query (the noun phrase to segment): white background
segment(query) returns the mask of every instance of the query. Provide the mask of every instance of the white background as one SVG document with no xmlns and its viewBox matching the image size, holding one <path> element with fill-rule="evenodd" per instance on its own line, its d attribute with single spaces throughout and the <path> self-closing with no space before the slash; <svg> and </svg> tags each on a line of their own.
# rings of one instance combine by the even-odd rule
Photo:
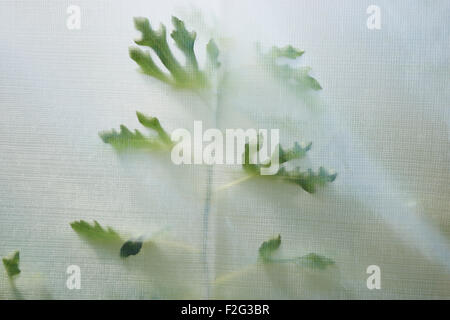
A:
<svg viewBox="0 0 450 320">
<path fill-rule="evenodd" d="M 194 1 L 1 1 L 0 13 L 0 257 L 20 249 L 22 273 L 15 282 L 25 298 L 174 298 L 197 297 L 264 298 L 450 298 L 450 172 L 449 1 Z M 119 156 L 98 137 L 98 132 L 123 125 L 141 129 L 135 117 L 135 110 L 159 117 L 165 129 L 192 128 L 193 120 L 212 121 L 200 99 L 189 92 L 177 92 L 139 73 L 127 50 L 138 35 L 132 24 L 133 16 L 147 16 L 156 28 L 163 21 L 171 31 L 170 16 L 175 14 L 186 21 L 188 29 L 196 29 L 199 37 L 196 49 L 202 61 L 206 41 L 213 35 L 222 49 L 222 64 L 229 68 L 232 81 L 223 90 L 219 128 L 249 127 L 280 128 L 282 144 L 291 145 L 295 140 L 314 142 L 308 164 L 317 169 L 320 165 L 337 170 L 339 176 L 332 185 L 311 196 L 297 186 L 254 179 L 214 194 L 209 224 L 207 256 L 210 280 L 238 271 L 207 292 L 201 254 L 203 231 L 203 210 L 207 179 L 205 167 L 176 167 L 162 157 L 151 155 Z M 323 88 L 312 106 L 262 75 L 250 51 L 255 40 L 265 47 L 290 44 L 306 51 L 300 62 L 310 67 Z M 80 240 L 68 223 L 80 219 L 99 221 L 131 236 L 167 228 L 176 245 L 164 243 L 144 249 L 141 255 L 122 261 L 115 252 L 97 250 Z M 255 266 L 259 244 L 280 232 L 282 238 L 281 256 L 290 257 L 314 252 L 334 259 L 337 266 L 324 272 L 306 271 L 294 265 L 266 269 Z M 238 168 L 215 167 L 213 189 L 244 175 Z M 67 265 L 80 265 L 83 289 L 70 291 L 65 287 Z M 367 290 L 365 269 L 372 264 L 381 266 L 382 290 Z M 66 9 L 71 3 L 81 7 L 81 30 L 66 29 Z M 381 30 L 368 30 L 366 9 L 371 3 L 381 7 Z M 14 298 L 3 270 L 0 274 L 0 298 Z M 200 21 L 194 10 L 202 10 L 205 21 Z"/>
</svg>

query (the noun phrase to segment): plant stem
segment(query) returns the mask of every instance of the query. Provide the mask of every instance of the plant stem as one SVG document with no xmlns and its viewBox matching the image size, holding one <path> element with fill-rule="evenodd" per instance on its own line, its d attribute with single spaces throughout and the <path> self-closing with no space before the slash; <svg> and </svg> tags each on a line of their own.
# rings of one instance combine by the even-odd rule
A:
<svg viewBox="0 0 450 320">
<path fill-rule="evenodd" d="M 210 291 L 209 270 L 207 252 L 208 240 L 208 236 L 209 218 L 211 207 L 212 182 L 213 178 L 213 167 L 209 165 L 207 173 L 207 186 L 205 202 L 203 213 L 203 232 L 202 255 L 203 269 L 205 277 L 206 285 L 206 298 L 209 299 L 210 297 Z"/>
<path fill-rule="evenodd" d="M 233 181 L 222 186 L 216 189 L 215 192 L 223 191 L 224 190 L 241 183 L 246 181 L 257 176 L 256 174 L 252 174 L 245 176 Z"/>
<path fill-rule="evenodd" d="M 205 203 L 203 211 L 203 221 L 202 252 L 202 256 L 203 270 L 206 283 L 206 298 L 209 299 L 211 294 L 210 285 L 211 284 L 209 270 L 209 265 L 207 252 L 208 246 L 209 220 L 211 210 L 212 194 L 213 193 L 212 189 L 214 170 L 214 166 L 208 166 L 207 175 L 206 195 L 205 199 Z M 218 108 L 220 96 L 218 93 L 214 94 L 215 100 L 214 98 L 213 113 L 214 111 L 213 127 L 217 127 L 218 122 L 219 118 Z"/>
</svg>

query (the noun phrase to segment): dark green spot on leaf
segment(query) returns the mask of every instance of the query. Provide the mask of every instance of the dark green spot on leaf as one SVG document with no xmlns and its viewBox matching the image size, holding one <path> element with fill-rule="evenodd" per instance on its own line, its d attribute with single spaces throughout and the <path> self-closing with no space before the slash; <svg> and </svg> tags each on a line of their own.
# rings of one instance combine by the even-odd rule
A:
<svg viewBox="0 0 450 320">
<path fill-rule="evenodd" d="M 127 240 L 123 245 L 120 250 L 120 256 L 124 258 L 125 258 L 131 255 L 135 255 L 139 253 L 142 247 L 143 243 L 142 241 Z"/>
</svg>

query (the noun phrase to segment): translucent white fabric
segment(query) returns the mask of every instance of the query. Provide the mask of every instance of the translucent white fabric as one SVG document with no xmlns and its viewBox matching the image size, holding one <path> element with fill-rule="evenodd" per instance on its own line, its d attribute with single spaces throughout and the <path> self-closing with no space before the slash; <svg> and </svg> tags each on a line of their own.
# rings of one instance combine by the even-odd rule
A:
<svg viewBox="0 0 450 320">
<path fill-rule="evenodd" d="M 0 271 L 0 299 L 34 298 L 41 299 L 154 299 L 216 298 L 291 299 L 305 298 L 336 299 L 450 299 L 450 178 L 449 1 L 241 1 L 77 1 L 81 15 L 80 30 L 69 30 L 66 25 L 68 1 L 0 1 L 0 257 L 19 250 L 21 274 L 11 284 L 3 267 Z M 131 129 L 142 129 L 136 118 L 135 110 L 157 117 L 169 132 L 180 127 L 192 130 L 194 120 L 202 120 L 205 128 L 279 128 L 282 146 L 292 146 L 295 141 L 314 143 L 302 165 L 316 169 L 322 166 L 336 170 L 338 179 L 311 195 L 296 185 L 259 177 L 233 184 L 246 175 L 239 166 L 174 165 L 167 156 L 149 153 L 119 154 L 97 134 L 124 124 Z M 172 14 L 185 21 L 188 30 L 195 30 L 198 37 L 195 48 L 200 64 L 205 62 L 205 45 L 212 36 L 216 40 L 227 79 L 213 96 L 217 110 L 193 91 L 176 89 L 138 72 L 137 64 L 128 57 L 128 48 L 139 35 L 133 25 L 133 17 L 146 16 L 156 28 L 162 21 L 170 33 Z M 256 41 L 265 49 L 290 45 L 306 51 L 298 63 L 309 67 L 323 89 L 312 95 L 301 96 L 266 73 L 255 60 L 254 51 Z M 123 259 L 115 248 L 101 248 L 82 240 L 69 225 L 76 220 L 97 221 L 127 237 L 150 235 L 139 254 Z M 306 268 L 294 263 L 265 264 L 258 260 L 258 248 L 263 242 L 280 233 L 282 243 L 276 255 L 286 258 L 315 253 L 332 259 L 336 264 L 323 270 Z M 79 265 L 81 272 L 81 289 L 69 290 L 66 284 L 69 265 Z M 381 289 L 368 290 L 366 269 L 372 265 L 380 266 Z M 381 29 L 368 29 L 366 8 L 372 4 L 380 8 Z"/>
</svg>

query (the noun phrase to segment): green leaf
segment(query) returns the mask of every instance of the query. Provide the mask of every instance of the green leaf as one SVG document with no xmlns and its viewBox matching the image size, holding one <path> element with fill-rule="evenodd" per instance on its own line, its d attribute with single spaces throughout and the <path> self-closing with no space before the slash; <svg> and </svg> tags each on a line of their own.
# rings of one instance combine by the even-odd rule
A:
<svg viewBox="0 0 450 320">
<path fill-rule="evenodd" d="M 113 229 L 109 227 L 103 228 L 95 219 L 93 225 L 83 220 L 79 221 L 75 221 L 70 224 L 72 228 L 78 235 L 87 240 L 93 242 L 105 244 L 115 244 L 123 241 L 119 234 Z"/>
<path fill-rule="evenodd" d="M 143 241 L 137 240 L 127 240 L 122 246 L 120 250 L 120 256 L 124 258 L 125 258 L 131 255 L 135 255 L 139 253 L 142 247 L 143 243 Z"/>
<path fill-rule="evenodd" d="M 328 183 L 333 182 L 337 176 L 337 173 L 331 173 L 321 166 L 316 174 L 311 168 L 305 172 L 301 171 L 300 166 L 290 171 L 286 170 L 282 165 L 290 161 L 304 157 L 311 148 L 312 142 L 303 147 L 296 141 L 293 148 L 289 149 L 284 149 L 278 145 L 279 164 L 281 167 L 275 175 L 266 175 L 263 177 L 272 178 L 279 178 L 298 185 L 307 192 L 314 193 L 318 186 L 323 186 Z M 262 143 L 258 137 L 258 145 L 254 148 L 250 148 L 250 144 L 248 142 L 245 146 L 243 165 L 243 169 L 248 173 L 252 175 L 261 175 L 261 168 L 266 167 L 270 167 L 270 162 L 266 164 L 256 164 L 250 163 L 251 156 L 251 149 L 255 149 L 256 152 L 260 150 Z"/>
<path fill-rule="evenodd" d="M 140 48 L 136 47 L 129 47 L 129 53 L 130 57 L 141 67 L 141 71 L 146 74 L 154 77 L 164 82 L 171 84 L 172 81 L 165 73 L 164 74 L 154 62 L 149 52 L 143 52 Z"/>
<path fill-rule="evenodd" d="M 73 230 L 79 235 L 93 244 L 108 245 L 116 246 L 121 245 L 120 250 L 120 257 L 126 258 L 131 255 L 135 255 L 139 253 L 143 245 L 143 241 L 139 239 L 137 240 L 128 240 L 124 242 L 124 240 L 113 228 L 109 227 L 102 227 L 98 222 L 94 220 L 93 225 L 83 220 L 75 221 L 70 224 Z"/>
<path fill-rule="evenodd" d="M 187 63 L 187 67 L 188 67 L 194 72 L 198 72 L 198 63 L 194 51 L 194 45 L 196 37 L 196 32 L 193 31 L 189 33 L 185 27 L 184 22 L 177 18 L 173 16 L 172 18 L 172 22 L 175 28 L 175 30 L 171 32 L 171 36 L 174 40 L 178 48 L 182 51 L 186 58 Z"/>
<path fill-rule="evenodd" d="M 17 251 L 7 257 L 4 257 L 2 260 L 4 266 L 9 277 L 11 278 L 19 274 L 20 274 L 21 270 L 19 269 L 20 257 L 19 251 Z"/>
<path fill-rule="evenodd" d="M 264 54 L 262 53 L 259 44 L 257 48 L 263 61 L 268 68 L 268 69 L 274 76 L 282 81 L 287 85 L 300 90 L 310 89 L 317 90 L 321 90 L 322 88 L 318 81 L 309 75 L 311 68 L 309 67 L 298 67 L 300 68 L 293 67 L 288 64 L 280 64 L 279 58 L 294 60 L 303 55 L 304 51 L 300 50 L 289 45 L 285 47 L 281 48 L 274 46 L 269 52 Z"/>
<path fill-rule="evenodd" d="M 279 163 L 282 164 L 289 161 L 296 159 L 299 159 L 305 156 L 307 152 L 311 149 L 312 143 L 313 142 L 311 142 L 304 147 L 303 147 L 297 142 L 295 142 L 293 148 L 285 150 L 280 146 L 279 147 Z"/>
<path fill-rule="evenodd" d="M 272 260 L 271 256 L 273 252 L 274 251 L 278 249 L 281 243 L 281 235 L 278 235 L 278 237 L 273 238 L 267 241 L 263 242 L 259 249 L 259 256 L 264 262 L 268 262 Z"/>
<path fill-rule="evenodd" d="M 322 167 L 320 167 L 317 173 L 313 172 L 312 169 L 308 169 L 306 172 L 302 172 L 298 166 L 294 169 L 288 172 L 285 168 L 281 168 L 275 176 L 280 177 L 298 185 L 306 191 L 310 193 L 314 193 L 318 186 L 323 186 L 328 183 L 332 182 L 337 178 L 337 173 L 330 173 Z"/>
<path fill-rule="evenodd" d="M 276 59 L 277 58 L 283 57 L 291 59 L 295 59 L 303 55 L 304 51 L 297 49 L 290 45 L 281 48 L 274 46 L 273 46 L 271 50 L 272 57 Z"/>
<path fill-rule="evenodd" d="M 301 257 L 297 258 L 297 263 L 306 267 L 314 269 L 321 269 L 321 270 L 325 269 L 329 266 L 333 265 L 336 263 L 331 259 L 314 253 L 310 253 L 306 255 Z"/>
<path fill-rule="evenodd" d="M 259 256 L 263 263 L 295 263 L 303 267 L 314 269 L 318 269 L 322 270 L 327 268 L 327 267 L 335 264 L 335 262 L 331 259 L 314 253 L 310 253 L 304 256 L 291 258 L 284 258 L 278 259 L 272 257 L 273 253 L 280 247 L 281 243 L 281 237 L 279 234 L 278 237 L 270 239 L 270 240 L 263 242 L 259 249 Z"/>
<path fill-rule="evenodd" d="M 139 121 L 143 126 L 147 128 L 155 131 L 158 135 L 159 140 L 165 145 L 172 145 L 172 142 L 168 134 L 162 127 L 157 117 L 149 117 L 139 112 L 136 112 Z"/>
<path fill-rule="evenodd" d="M 103 142 L 110 144 L 119 151 L 127 149 L 162 150 L 166 150 L 171 148 L 173 144 L 167 132 L 161 127 L 159 120 L 155 117 L 149 117 L 137 111 L 137 116 L 140 123 L 147 128 L 154 132 L 157 136 L 145 136 L 139 131 L 137 129 L 133 132 L 123 125 L 120 126 L 120 131 L 118 132 L 115 130 L 100 132 L 99 134 Z"/>
<path fill-rule="evenodd" d="M 176 17 L 172 17 L 172 22 L 175 29 L 172 31 L 171 36 L 179 50 L 185 55 L 186 65 L 182 66 L 172 52 L 167 41 L 166 28 L 162 23 L 158 31 L 153 30 L 147 18 L 137 17 L 134 21 L 136 29 L 141 32 L 141 38 L 135 41 L 136 45 L 145 46 L 151 48 L 170 73 L 170 75 L 162 71 L 153 60 L 149 52 L 144 52 L 140 49 L 132 46 L 129 50 L 130 57 L 141 67 L 142 72 L 177 87 L 188 88 L 203 88 L 209 85 L 206 73 L 200 70 L 198 64 L 194 49 L 196 37 L 195 31 L 188 31 L 185 26 L 184 22 Z M 217 60 L 218 54 L 218 48 L 212 40 L 207 45 L 208 60 L 215 62 L 212 65 L 216 67 L 220 66 Z"/>
<path fill-rule="evenodd" d="M 175 79 L 173 80 L 181 82 L 187 80 L 187 75 L 181 66 L 172 53 L 168 45 L 166 35 L 166 28 L 162 23 L 158 31 L 154 31 L 149 23 L 148 19 L 139 17 L 134 19 L 135 26 L 137 30 L 141 31 L 142 36 L 140 40 L 135 40 L 135 43 L 142 46 L 146 46 L 152 48 L 166 68 L 167 68 Z M 135 60 L 138 64 L 140 62 Z M 133 59 L 133 56 L 130 57 Z"/>
<path fill-rule="evenodd" d="M 219 50 L 214 40 L 212 39 L 208 42 L 207 46 L 207 50 L 208 60 L 212 68 L 219 68 L 221 64 L 220 63 L 218 60 L 219 52 Z"/>
</svg>

